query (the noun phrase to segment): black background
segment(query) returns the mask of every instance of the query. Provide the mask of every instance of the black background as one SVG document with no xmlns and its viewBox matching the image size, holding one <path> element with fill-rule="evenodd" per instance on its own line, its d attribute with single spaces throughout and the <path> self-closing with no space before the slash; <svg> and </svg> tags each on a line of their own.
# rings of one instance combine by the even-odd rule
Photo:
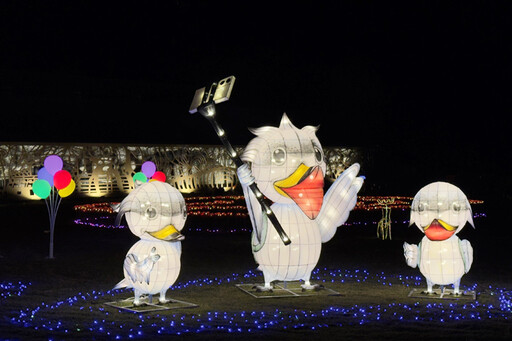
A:
<svg viewBox="0 0 512 341">
<path fill-rule="evenodd" d="M 195 90 L 229 75 L 237 77 L 231 100 L 218 106 L 219 120 L 234 145 L 245 145 L 253 137 L 246 128 L 278 124 L 284 111 L 296 126 L 321 125 L 317 135 L 324 146 L 352 146 L 375 148 L 373 168 L 364 170 L 369 177 L 379 178 L 380 188 L 388 189 L 386 183 L 400 184 L 404 178 L 412 179 L 405 186 L 411 194 L 430 181 L 445 180 L 460 185 L 466 193 L 475 188 L 476 193 L 509 184 L 510 104 L 512 71 L 510 22 L 512 5 L 505 1 L 416 1 L 412 2 L 352 1 L 256 2 L 196 1 L 126 1 L 122 2 L 58 1 L 3 1 L 0 5 L 0 105 L 2 118 L 0 141 L 189 144 L 220 144 L 209 124 L 201 116 L 187 114 Z"/>
</svg>

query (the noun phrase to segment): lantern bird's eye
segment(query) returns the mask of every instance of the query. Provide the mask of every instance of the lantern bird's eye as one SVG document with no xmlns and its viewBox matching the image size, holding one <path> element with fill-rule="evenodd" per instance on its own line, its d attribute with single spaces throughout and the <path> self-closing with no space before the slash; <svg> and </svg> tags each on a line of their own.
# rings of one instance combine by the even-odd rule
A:
<svg viewBox="0 0 512 341">
<path fill-rule="evenodd" d="M 418 212 L 422 213 L 423 212 L 428 208 L 428 204 L 424 202 L 420 202 L 418 205 Z"/>
<path fill-rule="evenodd" d="M 461 210 L 461 204 L 458 202 L 453 202 L 452 205 L 452 210 L 455 212 L 460 212 Z"/>
<path fill-rule="evenodd" d="M 319 163 L 323 160 L 323 157 L 322 152 L 320 148 L 316 146 L 314 146 L 314 150 L 315 156 L 316 161 Z"/>
<path fill-rule="evenodd" d="M 282 165 L 285 163 L 286 159 L 286 151 L 282 147 L 275 149 L 272 154 L 272 162 L 277 165 Z"/>
<path fill-rule="evenodd" d="M 148 207 L 145 212 L 145 217 L 150 220 L 152 220 L 156 218 L 157 216 L 157 210 L 153 207 Z"/>
</svg>

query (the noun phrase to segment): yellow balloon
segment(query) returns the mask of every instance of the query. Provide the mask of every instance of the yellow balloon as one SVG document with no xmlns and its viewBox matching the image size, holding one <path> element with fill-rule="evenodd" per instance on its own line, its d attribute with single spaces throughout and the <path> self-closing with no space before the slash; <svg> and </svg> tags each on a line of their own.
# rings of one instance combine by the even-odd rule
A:
<svg viewBox="0 0 512 341">
<path fill-rule="evenodd" d="M 63 198 L 64 198 L 72 194 L 75 189 L 76 185 L 75 181 L 72 179 L 68 186 L 58 191 L 59 196 Z"/>
</svg>

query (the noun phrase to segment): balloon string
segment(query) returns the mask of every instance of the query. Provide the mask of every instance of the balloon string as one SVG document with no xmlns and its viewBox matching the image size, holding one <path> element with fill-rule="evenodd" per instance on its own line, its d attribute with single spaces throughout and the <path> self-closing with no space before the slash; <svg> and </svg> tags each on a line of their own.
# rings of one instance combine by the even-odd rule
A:
<svg viewBox="0 0 512 341">
<path fill-rule="evenodd" d="M 50 225 L 50 243 L 49 258 L 53 258 L 54 230 L 56 219 L 57 212 L 62 198 L 59 196 L 57 191 L 52 187 L 50 196 L 49 197 L 49 205 L 47 200 L 45 200 L 47 207 L 49 215 Z"/>
<path fill-rule="evenodd" d="M 62 197 L 58 196 L 57 199 L 56 207 L 55 212 L 55 217 L 56 217 L 58 209 L 59 209 L 60 204 L 62 200 Z"/>
<path fill-rule="evenodd" d="M 62 198 L 58 195 L 58 191 L 57 191 L 52 188 L 52 230 L 54 229 L 56 220 L 57 212 L 59 208 L 60 204 Z"/>
<path fill-rule="evenodd" d="M 48 214 L 50 221 L 50 227 L 51 225 L 51 214 L 49 202 L 48 198 L 49 198 L 48 196 L 45 200 L 46 205 Z"/>
<path fill-rule="evenodd" d="M 52 187 L 49 198 L 49 210 L 50 230 L 50 234 L 49 253 L 49 258 L 52 259 L 53 257 L 53 243 L 54 223 L 54 218 L 53 220 L 54 213 L 53 200 L 53 196 L 54 192 Z"/>
</svg>

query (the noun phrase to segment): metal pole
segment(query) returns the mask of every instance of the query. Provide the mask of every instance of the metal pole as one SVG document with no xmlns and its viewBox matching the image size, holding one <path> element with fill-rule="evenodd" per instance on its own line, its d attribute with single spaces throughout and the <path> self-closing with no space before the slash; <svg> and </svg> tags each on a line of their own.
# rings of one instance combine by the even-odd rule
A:
<svg viewBox="0 0 512 341">
<path fill-rule="evenodd" d="M 213 97 L 217 84 L 214 83 L 207 94 L 206 91 L 203 100 L 203 104 L 197 109 L 212 125 L 215 131 L 222 142 L 231 158 L 237 167 L 238 168 L 244 164 L 228 140 L 225 132 L 215 118 L 216 111 L 215 104 L 213 101 Z M 291 241 L 284 230 L 270 207 L 264 200 L 264 198 L 256 183 L 254 183 L 249 186 L 256 197 L 261 206 L 263 211 L 269 219 L 276 230 L 281 239 L 285 245 L 289 245 Z"/>
<path fill-rule="evenodd" d="M 54 193 L 54 189 L 53 186 L 50 195 L 50 233 L 49 254 L 49 259 L 53 259 L 54 258 L 53 251 L 54 235 L 55 217 L 56 212 L 55 211 L 55 202 Z"/>
</svg>

